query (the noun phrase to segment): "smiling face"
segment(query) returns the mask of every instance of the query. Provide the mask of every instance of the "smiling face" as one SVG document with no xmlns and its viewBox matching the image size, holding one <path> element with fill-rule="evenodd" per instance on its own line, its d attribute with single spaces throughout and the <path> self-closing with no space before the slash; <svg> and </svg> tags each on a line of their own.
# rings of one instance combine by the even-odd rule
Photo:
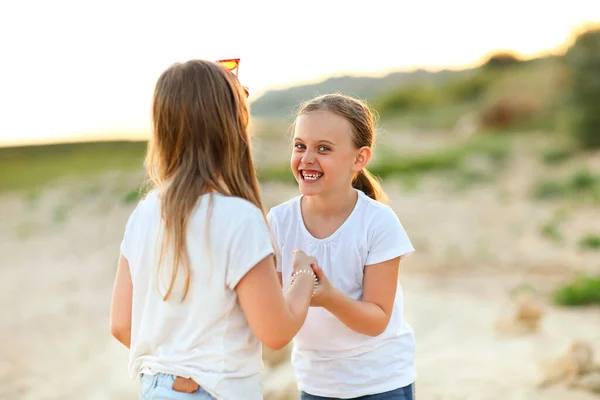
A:
<svg viewBox="0 0 600 400">
<path fill-rule="evenodd" d="M 353 178 L 366 164 L 370 156 L 370 149 L 366 148 L 357 149 L 354 145 L 352 125 L 344 118 L 332 112 L 326 111 L 315 111 L 298 116 L 295 124 L 291 162 L 291 167 L 299 186 L 300 191 L 304 196 L 325 195 L 346 191 L 351 188 Z"/>
</svg>

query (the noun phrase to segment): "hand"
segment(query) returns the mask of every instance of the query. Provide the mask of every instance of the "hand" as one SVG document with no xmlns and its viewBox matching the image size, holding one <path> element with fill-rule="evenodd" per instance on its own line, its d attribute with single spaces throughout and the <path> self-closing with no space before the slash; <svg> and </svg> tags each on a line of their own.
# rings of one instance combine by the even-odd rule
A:
<svg viewBox="0 0 600 400">
<path fill-rule="evenodd" d="M 326 307 L 331 298 L 334 288 L 326 276 L 323 270 L 315 263 L 311 266 L 316 275 L 318 280 L 318 289 L 314 296 L 312 297 L 310 306 L 321 307 Z"/>
<path fill-rule="evenodd" d="M 301 250 L 297 249 L 293 251 L 293 261 L 292 259 L 293 272 L 303 269 L 311 269 L 312 265 L 316 265 L 317 261 L 315 257 L 309 256 Z"/>
</svg>

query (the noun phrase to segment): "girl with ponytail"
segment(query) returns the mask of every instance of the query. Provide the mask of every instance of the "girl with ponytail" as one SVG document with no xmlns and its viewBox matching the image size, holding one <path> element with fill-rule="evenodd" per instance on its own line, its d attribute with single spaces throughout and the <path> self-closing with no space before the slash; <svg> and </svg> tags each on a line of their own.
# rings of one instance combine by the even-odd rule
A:
<svg viewBox="0 0 600 400">
<path fill-rule="evenodd" d="M 404 321 L 402 293 L 398 280 L 399 262 L 415 250 L 394 211 L 386 204 L 387 199 L 379 181 L 365 169 L 372 156 L 374 141 L 374 118 L 367 105 L 357 99 L 339 94 L 329 94 L 314 98 L 302 106 L 293 125 L 293 149 L 291 159 L 291 169 L 299 185 L 300 195 L 270 210 L 268 218 L 276 250 L 277 270 L 284 289 L 289 290 L 295 283 L 291 253 L 292 249 L 300 249 L 314 256 L 317 264 L 312 266 L 319 283 L 303 326 L 294 339 L 292 361 L 302 399 L 413 399 L 416 374 L 414 362 L 415 343 L 412 328 Z"/>
</svg>

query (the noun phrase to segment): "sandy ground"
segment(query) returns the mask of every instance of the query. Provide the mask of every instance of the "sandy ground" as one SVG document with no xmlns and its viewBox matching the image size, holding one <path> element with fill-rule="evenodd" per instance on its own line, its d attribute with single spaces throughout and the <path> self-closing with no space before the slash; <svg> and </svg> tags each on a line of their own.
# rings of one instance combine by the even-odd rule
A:
<svg viewBox="0 0 600 400">
<path fill-rule="evenodd" d="M 437 184 L 425 182 L 419 190 L 408 192 L 392 184 L 386 185 L 395 209 L 418 250 L 404 264 L 401 281 L 404 288 L 407 320 L 414 328 L 417 340 L 418 398 L 428 400 L 464 399 L 487 400 L 555 399 L 586 400 L 598 399 L 598 395 L 556 387 L 543 392 L 536 391 L 533 386 L 540 376 L 539 361 L 562 354 L 572 339 L 587 339 L 594 347 L 600 363 L 600 308 L 566 310 L 548 306 L 539 332 L 521 337 L 503 337 L 496 334 L 492 326 L 508 304 L 510 290 L 521 283 L 531 284 L 545 300 L 550 289 L 581 271 L 600 271 L 600 256 L 576 251 L 574 244 L 576 236 L 558 246 L 539 236 L 539 226 L 555 212 L 552 205 L 542 206 L 519 199 L 517 194 L 499 197 L 496 186 L 485 186 L 454 194 L 439 191 Z M 34 195 L 4 195 L 0 197 L 0 302 L 3 316 L 0 331 L 0 399 L 36 400 L 55 399 L 137 399 L 138 382 L 129 379 L 127 372 L 127 351 L 111 337 L 108 329 L 110 297 L 120 242 L 125 223 L 135 204 L 122 202 L 123 195 L 135 186 L 137 177 L 109 174 L 92 182 L 62 182 Z M 600 210 L 586 208 L 572 212 L 565 229 L 574 232 L 586 232 L 598 227 Z M 296 194 L 294 187 L 270 184 L 262 187 L 266 204 L 271 206 Z M 509 193 L 518 193 L 519 177 L 505 185 Z"/>
</svg>

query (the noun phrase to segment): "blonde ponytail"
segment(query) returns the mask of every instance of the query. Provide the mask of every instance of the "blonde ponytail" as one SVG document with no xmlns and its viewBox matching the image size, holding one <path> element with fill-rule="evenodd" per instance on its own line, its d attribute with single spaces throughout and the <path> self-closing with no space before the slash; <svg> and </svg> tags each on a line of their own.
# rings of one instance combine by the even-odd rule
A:
<svg viewBox="0 0 600 400">
<path fill-rule="evenodd" d="M 385 204 L 388 202 L 388 198 L 382 187 L 380 180 L 375 176 L 369 172 L 366 168 L 362 168 L 364 169 L 353 179 L 352 186 L 356 189 L 360 190 L 363 192 L 369 197 L 374 200 L 378 201 Z"/>
</svg>

